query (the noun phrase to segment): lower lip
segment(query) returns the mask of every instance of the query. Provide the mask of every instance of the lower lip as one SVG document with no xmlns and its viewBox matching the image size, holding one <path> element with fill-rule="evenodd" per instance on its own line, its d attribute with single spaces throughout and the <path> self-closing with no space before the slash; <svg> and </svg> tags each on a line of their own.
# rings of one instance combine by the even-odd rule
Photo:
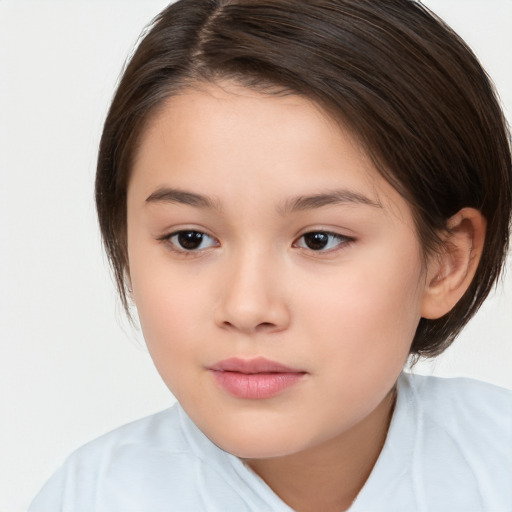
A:
<svg viewBox="0 0 512 512">
<path fill-rule="evenodd" d="M 226 391 L 237 398 L 254 399 L 266 399 L 277 395 L 296 384 L 304 378 L 305 374 L 297 372 L 269 373 L 259 373 L 251 374 L 229 371 L 212 371 L 214 377 L 219 385 Z"/>
</svg>

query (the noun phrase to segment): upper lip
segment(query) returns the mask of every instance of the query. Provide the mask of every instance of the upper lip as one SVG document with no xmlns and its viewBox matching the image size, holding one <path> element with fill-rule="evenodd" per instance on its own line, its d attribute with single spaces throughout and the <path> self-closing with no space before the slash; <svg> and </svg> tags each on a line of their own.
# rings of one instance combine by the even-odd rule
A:
<svg viewBox="0 0 512 512">
<path fill-rule="evenodd" d="M 252 358 L 253 359 L 231 358 L 221 361 L 209 367 L 210 370 L 217 371 L 225 371 L 242 373 L 246 374 L 269 373 L 307 373 L 302 370 L 291 368 L 280 363 L 262 357 Z"/>
</svg>

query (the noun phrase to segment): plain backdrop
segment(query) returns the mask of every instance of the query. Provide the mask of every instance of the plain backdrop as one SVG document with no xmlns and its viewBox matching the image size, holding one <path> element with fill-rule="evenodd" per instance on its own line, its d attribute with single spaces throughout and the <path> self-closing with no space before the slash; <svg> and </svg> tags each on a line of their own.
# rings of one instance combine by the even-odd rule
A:
<svg viewBox="0 0 512 512">
<path fill-rule="evenodd" d="M 166 407 L 175 400 L 161 382 L 145 350 L 141 334 L 124 320 L 102 250 L 94 212 L 93 189 L 96 152 L 102 123 L 122 65 L 142 29 L 167 2 L 163 0 L 33 0 L 0 0 L 0 463 L 0 512 L 22 512 L 38 489 L 62 461 L 75 447 L 121 424 Z M 512 388 L 512 275 L 511 271 L 453 347 L 434 363 L 420 363 L 416 372 L 444 375 L 466 375 Z M 512 109 L 512 0 L 429 0 L 424 2 L 440 14 L 469 42 L 495 81 L 510 120 Z"/>
</svg>

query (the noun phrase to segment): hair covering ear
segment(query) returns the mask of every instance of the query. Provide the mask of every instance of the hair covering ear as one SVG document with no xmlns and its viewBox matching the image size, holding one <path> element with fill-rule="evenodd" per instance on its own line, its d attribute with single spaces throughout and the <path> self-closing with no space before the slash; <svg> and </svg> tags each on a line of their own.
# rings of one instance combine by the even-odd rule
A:
<svg viewBox="0 0 512 512">
<path fill-rule="evenodd" d="M 422 317 L 429 319 L 437 319 L 449 312 L 457 303 L 469 287 L 475 275 L 480 259 L 485 241 L 486 221 L 482 214 L 474 208 L 463 208 L 448 220 L 441 250 L 432 258 L 428 265 L 426 286 L 421 309 Z"/>
</svg>

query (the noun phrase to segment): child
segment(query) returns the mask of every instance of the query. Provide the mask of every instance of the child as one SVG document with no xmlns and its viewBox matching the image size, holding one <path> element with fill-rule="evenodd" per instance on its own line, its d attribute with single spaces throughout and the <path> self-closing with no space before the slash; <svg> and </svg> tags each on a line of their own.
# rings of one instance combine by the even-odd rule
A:
<svg viewBox="0 0 512 512">
<path fill-rule="evenodd" d="M 411 376 L 401 373 L 407 358 L 440 355 L 477 310 L 500 275 L 508 243 L 511 209 L 511 154 L 505 122 L 489 80 L 470 50 L 452 31 L 414 0 L 180 0 L 161 13 L 138 47 L 121 80 L 104 127 L 97 169 L 96 198 L 102 234 L 125 309 L 134 301 L 150 353 L 161 376 L 179 402 L 175 407 L 118 429 L 76 451 L 37 496 L 30 511 L 340 511 L 508 511 L 512 509 L 512 393 L 474 380 Z"/>
</svg>

